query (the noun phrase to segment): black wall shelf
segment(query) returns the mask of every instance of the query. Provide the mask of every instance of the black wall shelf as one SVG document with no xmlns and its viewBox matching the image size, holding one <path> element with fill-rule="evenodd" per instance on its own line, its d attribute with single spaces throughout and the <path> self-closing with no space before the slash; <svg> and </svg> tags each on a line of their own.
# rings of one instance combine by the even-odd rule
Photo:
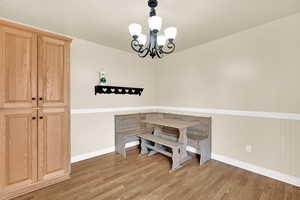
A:
<svg viewBox="0 0 300 200">
<path fill-rule="evenodd" d="M 100 94 L 121 94 L 125 95 L 126 94 L 133 95 L 137 95 L 141 96 L 142 92 L 143 92 L 144 88 L 139 88 L 127 87 L 109 86 L 96 85 L 95 88 L 95 95 Z"/>
</svg>

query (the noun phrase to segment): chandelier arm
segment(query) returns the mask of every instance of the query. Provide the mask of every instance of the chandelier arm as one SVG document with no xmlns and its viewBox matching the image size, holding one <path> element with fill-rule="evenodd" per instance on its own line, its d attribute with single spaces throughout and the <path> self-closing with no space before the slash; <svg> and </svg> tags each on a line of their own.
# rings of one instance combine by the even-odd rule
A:
<svg viewBox="0 0 300 200">
<path fill-rule="evenodd" d="M 131 46 L 132 48 L 135 52 L 140 53 L 142 50 L 142 45 L 141 47 L 137 39 L 133 39 L 131 42 Z"/>
<path fill-rule="evenodd" d="M 165 54 L 170 54 L 174 52 L 176 47 L 173 41 L 169 41 L 166 47 L 167 47 L 167 50 L 165 50 L 162 48 L 161 47 L 161 52 Z"/>
<path fill-rule="evenodd" d="M 143 49 L 143 50 L 139 52 L 138 56 L 142 58 L 146 57 L 149 53 L 150 51 L 150 49 L 148 48 L 147 48 Z M 144 53 L 146 51 L 145 55 Z M 144 54 L 144 55 L 143 55 L 143 54 Z"/>
<path fill-rule="evenodd" d="M 163 54 L 161 54 L 161 48 L 157 49 L 155 49 L 155 52 L 158 58 L 161 58 L 159 59 L 163 58 Z"/>
<path fill-rule="evenodd" d="M 140 46 L 139 52 L 138 52 L 139 54 L 143 54 L 144 52 L 147 51 L 148 48 L 145 47 L 141 45 Z M 144 48 L 143 47 L 144 47 Z"/>
</svg>

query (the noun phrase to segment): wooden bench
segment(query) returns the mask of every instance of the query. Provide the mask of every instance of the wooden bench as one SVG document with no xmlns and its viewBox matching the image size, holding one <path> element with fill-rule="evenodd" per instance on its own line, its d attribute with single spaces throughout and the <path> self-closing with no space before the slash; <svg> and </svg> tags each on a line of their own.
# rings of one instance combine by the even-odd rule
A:
<svg viewBox="0 0 300 200">
<path fill-rule="evenodd" d="M 178 142 L 166 139 L 162 137 L 153 135 L 154 134 L 141 134 L 137 135 L 141 138 L 141 155 L 144 155 L 149 153 L 149 149 L 153 150 L 167 156 L 172 158 L 172 169 L 169 171 L 172 171 L 181 167 L 180 162 L 180 149 L 182 148 L 182 144 Z M 172 152 L 169 152 L 160 147 L 156 145 L 152 145 L 148 142 L 150 141 L 153 142 L 156 144 L 158 144 L 171 148 Z"/>
<path fill-rule="evenodd" d="M 153 129 L 154 128 L 145 128 L 137 130 L 132 130 L 128 131 L 118 132 L 118 134 L 116 134 L 116 151 L 125 157 L 126 157 L 126 144 L 129 140 L 130 137 L 134 137 L 139 135 L 140 134 L 148 133 L 152 133 Z"/>
<path fill-rule="evenodd" d="M 136 135 L 146 133 L 151 133 L 153 132 L 153 128 L 145 126 L 145 124 L 141 123 L 141 119 L 142 120 L 146 119 L 146 114 L 144 113 L 138 113 L 136 114 L 120 115 L 116 115 L 115 118 L 115 144 L 116 152 L 120 153 L 122 156 L 126 157 L 126 143 L 129 142 L 135 141 L 139 141 L 139 139 Z"/>
<path fill-rule="evenodd" d="M 197 135 L 188 134 L 188 144 L 196 149 L 199 154 L 200 154 L 200 166 L 211 159 L 211 145 L 209 136 L 205 136 Z"/>
</svg>

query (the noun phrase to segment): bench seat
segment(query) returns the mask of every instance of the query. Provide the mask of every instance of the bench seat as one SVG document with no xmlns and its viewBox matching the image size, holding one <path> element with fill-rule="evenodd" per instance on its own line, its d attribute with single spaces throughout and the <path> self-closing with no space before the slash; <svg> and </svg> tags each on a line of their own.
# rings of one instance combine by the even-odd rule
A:
<svg viewBox="0 0 300 200">
<path fill-rule="evenodd" d="M 171 172 L 181 167 L 180 158 L 180 151 L 183 147 L 183 144 L 180 143 L 176 141 L 170 140 L 160 136 L 151 134 L 140 134 L 138 135 L 141 139 L 141 155 L 150 154 L 149 149 L 153 150 L 156 152 L 162 153 L 162 154 L 172 158 L 172 169 L 169 171 Z M 172 152 L 169 152 L 162 148 L 161 149 L 161 145 L 164 146 L 171 148 Z M 150 142 L 154 142 L 156 144 L 152 145 L 151 146 Z"/>
<path fill-rule="evenodd" d="M 138 136 L 146 140 L 154 142 L 171 148 L 179 148 L 181 145 L 181 143 L 170 140 L 159 136 L 156 136 L 152 134 L 139 134 Z"/>
<path fill-rule="evenodd" d="M 153 128 L 142 128 L 140 129 L 128 130 L 124 131 L 120 131 L 116 132 L 115 138 L 116 140 L 116 151 L 125 157 L 126 157 L 126 149 L 125 147 L 127 142 L 130 137 L 138 136 L 140 134 L 151 133 L 153 132 Z"/>
<path fill-rule="evenodd" d="M 153 131 L 153 128 L 140 128 L 142 129 L 133 130 L 121 131 L 117 132 L 118 135 L 130 137 L 128 136 L 136 136 L 140 134 L 149 133 Z"/>
</svg>

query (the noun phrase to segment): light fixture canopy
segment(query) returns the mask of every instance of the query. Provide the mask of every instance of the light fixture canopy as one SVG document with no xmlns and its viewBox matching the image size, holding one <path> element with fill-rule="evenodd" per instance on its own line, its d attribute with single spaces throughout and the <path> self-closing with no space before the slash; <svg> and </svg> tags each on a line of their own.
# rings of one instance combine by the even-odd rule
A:
<svg viewBox="0 0 300 200">
<path fill-rule="evenodd" d="M 156 15 L 156 11 L 155 9 L 158 4 L 157 0 L 148 0 L 148 5 L 150 8 L 148 23 L 149 27 L 149 34 L 148 41 L 146 35 L 142 34 L 142 29 L 141 25 L 137 24 L 129 24 L 129 31 L 132 37 L 131 46 L 134 51 L 138 53 L 139 57 L 145 58 L 148 54 L 153 58 L 155 57 L 162 58 L 164 55 L 169 54 L 175 51 L 175 45 L 174 41 L 176 37 L 177 33 L 177 29 L 174 27 L 169 27 L 164 31 L 165 35 L 158 35 L 158 34 L 162 27 L 162 18 Z"/>
</svg>

